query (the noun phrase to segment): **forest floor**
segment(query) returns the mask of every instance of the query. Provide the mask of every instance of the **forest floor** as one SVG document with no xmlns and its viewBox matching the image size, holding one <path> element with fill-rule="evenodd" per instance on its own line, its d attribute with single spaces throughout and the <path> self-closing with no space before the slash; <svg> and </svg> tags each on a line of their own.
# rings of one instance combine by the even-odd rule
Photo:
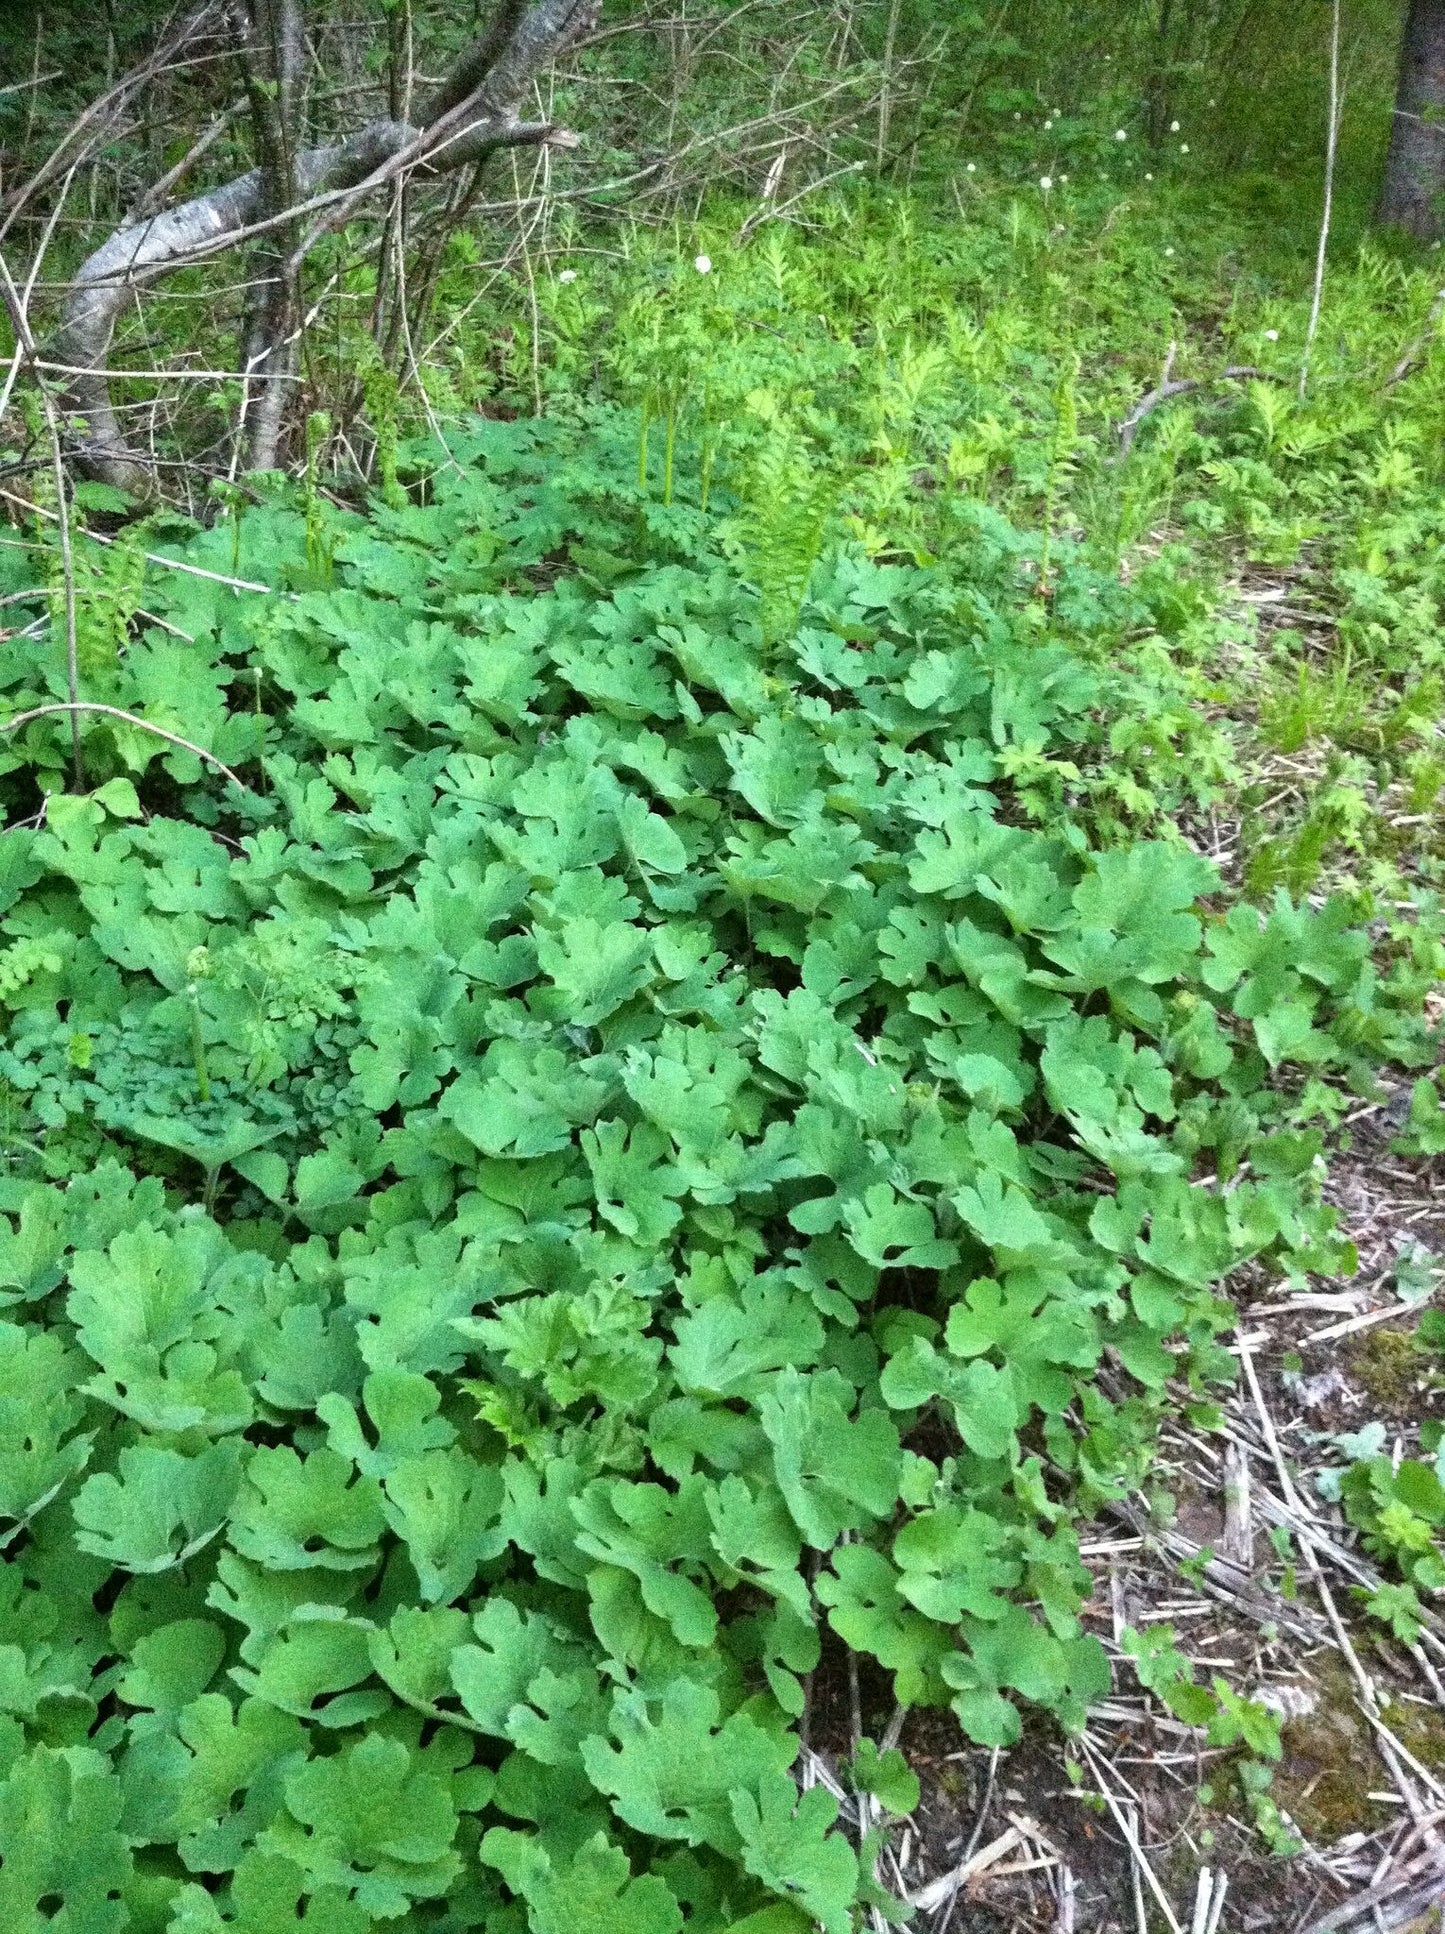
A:
<svg viewBox="0 0 1445 1934">
<path fill-rule="evenodd" d="M 899 1892 L 934 1909 L 936 1934 L 1142 1934 L 1167 1927 L 1171 1934 L 1436 1934 L 1445 1927 L 1445 1620 L 1433 1614 L 1413 1646 L 1389 1640 L 1361 1602 L 1381 1581 L 1339 1505 L 1320 1498 L 1316 1481 L 1347 1453 L 1382 1448 L 1395 1462 L 1422 1455 L 1421 1428 L 1445 1419 L 1445 1386 L 1417 1333 L 1440 1279 L 1403 1303 L 1397 1273 L 1401 1257 L 1445 1255 L 1445 1162 L 1392 1149 L 1408 1116 L 1412 1084 L 1385 1076 L 1379 1098 L 1354 1107 L 1333 1139 L 1325 1194 L 1359 1255 L 1356 1275 L 1318 1278 L 1292 1295 L 1246 1271 L 1228 1286 L 1240 1313 L 1231 1348 L 1244 1370 L 1222 1433 L 1194 1431 L 1182 1417 L 1164 1431 L 1156 1467 L 1176 1514 L 1159 1524 L 1131 1509 L 1097 1522 L 1080 1547 L 1096 1582 L 1086 1617 L 1125 1677 L 1122 1632 L 1168 1621 L 1201 1678 L 1218 1675 L 1280 1715 L 1282 1751 L 1270 1792 L 1285 1831 L 1272 1847 L 1228 1783 L 1228 1750 L 1210 1748 L 1147 1696 L 1116 1696 L 1092 1713 L 1086 1736 L 1063 1747 L 1054 1729 L 1033 1722 L 1013 1751 L 966 1750 L 940 1715 L 912 1714 L 900 1740 L 923 1784 L 923 1803 L 889 1848 Z M 1245 756 L 1244 786 L 1300 819 L 1321 788 L 1334 750 L 1325 732 L 1286 754 L 1271 743 L 1247 697 L 1249 656 L 1215 666 L 1224 700 L 1213 709 Z M 1230 601 L 1267 657 L 1271 633 L 1304 621 L 1306 655 L 1332 656 L 1304 574 L 1243 564 Z M 1181 814 L 1181 828 L 1236 890 L 1244 886 L 1251 843 L 1237 813 Z M 836 1659 L 826 1705 L 837 1741 L 847 1741 L 848 1689 Z"/>
<path fill-rule="evenodd" d="M 1417 1647 L 1389 1643 L 1356 1609 L 1355 1588 L 1378 1584 L 1338 1510 L 1313 1497 L 1313 1477 L 1329 1463 L 1328 1436 L 1382 1420 L 1393 1453 L 1418 1452 L 1421 1422 L 1441 1413 L 1441 1386 L 1424 1374 L 1411 1335 L 1421 1309 L 1403 1309 L 1394 1270 L 1406 1244 L 1445 1245 L 1445 1175 L 1437 1162 L 1407 1162 L 1388 1154 L 1400 1097 L 1358 1111 L 1350 1153 L 1335 1160 L 1329 1191 L 1361 1253 L 1359 1275 L 1282 1303 L 1242 1283 L 1236 1352 L 1253 1366 L 1229 1406 L 1223 1439 L 1176 1425 L 1165 1432 L 1158 1464 L 1178 1507 L 1171 1524 L 1150 1524 L 1124 1508 L 1080 1547 L 1096 1581 L 1086 1619 L 1118 1662 L 1122 1629 L 1169 1621 L 1202 1677 L 1222 1676 L 1282 1716 L 1284 1745 L 1272 1792 L 1299 1851 L 1266 1846 L 1228 1785 L 1228 1757 L 1145 1697 L 1113 1696 L 1065 1751 L 1051 1727 L 1033 1724 L 1015 1750 L 969 1749 L 946 1714 L 913 1713 L 893 1730 L 923 1786 L 923 1800 L 887 1849 L 888 1878 L 936 1933 L 1142 1934 L 1148 1929 L 1329 1934 L 1352 1927 L 1428 1933 L 1442 1924 L 1437 1832 L 1445 1819 L 1445 1622 L 1433 1618 Z M 849 1676 L 840 1652 L 829 1652 L 814 1691 L 814 1778 L 827 1779 L 849 1748 Z M 861 1711 L 874 1736 L 887 1723 L 889 1690 L 864 1678 Z M 1306 1597 L 1281 1566 L 1282 1531 L 1304 1560 Z"/>
<path fill-rule="evenodd" d="M 1399 1256 L 1416 1244 L 1445 1249 L 1445 1166 L 1389 1154 L 1407 1092 L 1359 1109 L 1350 1122 L 1351 1148 L 1333 1159 L 1328 1191 L 1361 1255 L 1358 1275 L 1282 1296 L 1265 1283 L 1235 1284 L 1241 1324 L 1231 1347 L 1246 1367 L 1221 1433 L 1166 1427 L 1156 1468 L 1177 1507 L 1170 1523 L 1152 1523 L 1128 1506 L 1093 1526 L 1080 1547 L 1096 1583 L 1084 1616 L 1126 1677 L 1122 1631 L 1168 1621 L 1201 1678 L 1220 1676 L 1281 1716 L 1283 1752 L 1271 1788 L 1283 1832 L 1271 1848 L 1231 1787 L 1228 1750 L 1210 1747 L 1146 1696 L 1118 1694 L 1092 1712 L 1086 1734 L 1064 1747 L 1054 1729 L 1034 1722 L 1014 1750 L 970 1749 L 944 1714 L 912 1713 L 895 1733 L 923 1785 L 920 1809 L 891 1837 L 887 1876 L 936 1934 L 1139 1934 L 1166 1926 L 1174 1934 L 1330 1934 L 1354 1928 L 1428 1934 L 1445 1924 L 1445 1890 L 1438 1859 L 1445 1818 L 1445 1621 L 1433 1615 L 1413 1647 L 1386 1639 L 1356 1601 L 1380 1580 L 1339 1509 L 1316 1496 L 1315 1478 L 1340 1458 L 1328 1440 L 1377 1422 L 1392 1456 L 1420 1455 L 1420 1424 L 1445 1413 L 1445 1385 L 1429 1374 L 1414 1337 L 1421 1306 L 1402 1307 L 1394 1277 Z M 816 1696 L 819 1779 L 848 1751 L 850 1684 L 841 1653 L 825 1653 Z M 870 1710 L 864 1678 L 864 1722 L 877 1736 L 889 1714 L 884 1681 Z"/>
<path fill-rule="evenodd" d="M 1240 1316 L 1230 1347 L 1244 1370 L 1221 1431 L 1194 1431 L 1182 1417 L 1165 1429 L 1155 1467 L 1175 1513 L 1160 1523 L 1127 1506 L 1095 1524 L 1080 1547 L 1096 1583 L 1084 1616 L 1127 1678 L 1122 1632 L 1168 1621 L 1200 1677 L 1220 1676 L 1280 1716 L 1282 1749 L 1270 1792 L 1283 1829 L 1272 1846 L 1229 1785 L 1229 1750 L 1209 1747 L 1147 1696 L 1117 1696 L 1093 1711 L 1086 1735 L 1063 1746 L 1055 1729 L 1033 1722 L 1012 1751 L 968 1749 L 940 1714 L 913 1713 L 897 1735 L 923 1785 L 922 1805 L 889 1846 L 889 1876 L 935 1934 L 1141 1934 L 1163 1927 L 1175 1934 L 1344 1934 L 1351 1929 L 1429 1934 L 1445 1927 L 1445 1618 L 1431 1614 L 1417 1644 L 1391 1642 L 1361 1603 L 1381 1582 L 1339 1505 L 1320 1498 L 1317 1480 L 1347 1455 L 1382 1448 L 1395 1462 L 1422 1455 L 1421 1428 L 1445 1419 L 1445 1384 L 1416 1334 L 1439 1285 L 1431 1263 L 1445 1251 L 1445 1162 L 1393 1149 L 1409 1113 L 1411 1083 L 1384 1076 L 1378 1098 L 1352 1108 L 1332 1140 L 1325 1193 L 1359 1256 L 1354 1276 L 1318 1278 L 1292 1294 L 1246 1270 L 1228 1286 Z M 1251 653 L 1214 667 L 1224 701 L 1212 708 L 1245 758 L 1242 790 L 1305 817 L 1334 751 L 1326 733 L 1287 754 L 1271 743 L 1247 694 Z M 1229 601 L 1267 657 L 1272 633 L 1300 620 L 1313 594 L 1304 573 L 1253 568 L 1245 560 Z M 1237 891 L 1245 882 L 1250 841 L 1236 813 L 1181 814 L 1180 827 Z M 823 1732 L 846 1753 L 850 1690 L 841 1657 L 825 1655 L 818 1698 Z M 1419 1256 L 1429 1280 L 1402 1302 L 1399 1263 Z M 874 1732 L 887 1718 L 886 1688 L 880 1685 Z"/>
</svg>

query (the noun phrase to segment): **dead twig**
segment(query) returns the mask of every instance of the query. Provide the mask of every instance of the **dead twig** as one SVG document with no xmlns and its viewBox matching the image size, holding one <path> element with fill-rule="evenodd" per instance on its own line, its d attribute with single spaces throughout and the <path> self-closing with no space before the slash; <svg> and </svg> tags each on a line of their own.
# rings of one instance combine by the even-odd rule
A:
<svg viewBox="0 0 1445 1934">
<path fill-rule="evenodd" d="M 1121 455 L 1128 455 L 1141 425 L 1158 407 L 1183 395 L 1230 381 L 1262 377 L 1264 372 L 1253 366 L 1229 366 L 1218 377 L 1166 380 L 1145 395 L 1119 426 Z"/>
<path fill-rule="evenodd" d="M 1329 116 L 1323 192 L 1323 204 L 1310 312 L 1300 368 L 1298 395 L 1302 401 L 1307 392 L 1310 360 L 1320 318 L 1332 214 L 1334 176 L 1340 126 L 1340 44 L 1341 10 L 1340 0 L 1332 0 L 1329 83 Z"/>
<path fill-rule="evenodd" d="M 63 171 L 75 172 L 96 144 L 113 130 L 115 117 L 134 93 L 159 75 L 192 63 L 184 58 L 188 49 L 221 23 L 221 12 L 213 0 L 207 0 L 193 15 L 163 33 L 149 56 L 84 108 L 52 148 L 39 169 L 0 203 L 0 241 L 30 201 Z M 37 82 L 34 75 L 29 84 L 33 104 Z"/>
<path fill-rule="evenodd" d="M 72 715 L 72 729 L 78 732 L 78 713 L 98 713 L 117 718 L 134 727 L 158 737 L 191 753 L 217 769 L 240 788 L 245 789 L 238 775 L 215 755 L 199 745 L 120 708 L 97 702 L 77 702 L 73 703 L 56 703 L 34 708 L 0 723 L 0 733 L 8 733 L 34 720 L 50 715 L 68 713 Z"/>
<path fill-rule="evenodd" d="M 1424 359 L 1427 347 L 1436 336 L 1436 326 L 1445 310 L 1445 288 L 1436 295 L 1427 314 L 1424 327 L 1403 353 L 1386 381 L 1385 388 L 1391 388 L 1404 380 L 1418 368 Z"/>
<path fill-rule="evenodd" d="M 769 221 L 780 219 L 805 198 L 841 178 L 861 171 L 868 165 L 862 161 L 855 161 L 813 180 L 782 203 L 774 203 L 766 187 L 758 208 L 743 221 L 734 240 L 739 244 L 746 242 L 759 226 Z M 778 158 L 781 162 L 786 156 L 785 149 Z"/>
<path fill-rule="evenodd" d="M 1145 1855 L 1136 1833 L 1103 1775 L 1101 1760 L 1085 1735 L 1080 1744 L 1093 1772 L 1097 1787 L 1126 1842 L 1137 1872 L 1148 1885 L 1163 1913 L 1172 1934 L 1184 1934 L 1173 1907 Z"/>
<path fill-rule="evenodd" d="M 55 69 L 42 75 L 38 74 L 24 81 L 4 85 L 0 87 L 0 96 L 5 96 L 34 89 L 54 79 L 59 78 L 63 70 Z"/>
<path fill-rule="evenodd" d="M 1414 1826 L 1389 1858 L 1393 1872 L 1308 1925 L 1303 1934 L 1332 1934 L 1388 1903 L 1406 1907 L 1408 1919 L 1445 1899 L 1445 1879 L 1435 1855 L 1427 1853 L 1407 1858 L 1423 1837 L 1445 1817 L 1445 1812 L 1436 1812 Z M 1421 1882 L 1420 1868 L 1428 1859 L 1435 1869 Z M 1400 1902 L 1397 1897 L 1414 1882 L 1415 1888 L 1407 1903 Z"/>
<path fill-rule="evenodd" d="M 1216 1934 L 1220 1924 L 1229 1883 L 1229 1875 L 1221 1868 L 1215 1873 L 1213 1898 L 1210 1907 L 1208 1920 L 1203 1934 Z"/>
<path fill-rule="evenodd" d="M 1226 1448 L 1224 1480 L 1224 1528 L 1220 1543 L 1223 1554 L 1247 1573 L 1253 1566 L 1253 1529 L 1248 1455 L 1240 1445 L 1232 1443 Z"/>
<path fill-rule="evenodd" d="M 64 594 L 67 686 L 71 716 L 72 777 L 76 792 L 84 791 L 86 775 L 77 712 L 78 690 L 77 593 L 69 511 L 68 490 L 58 413 L 53 398 L 40 375 L 35 373 L 50 442 L 56 495 L 56 517 L 62 561 Z M 0 272 L 4 285 L 4 298 L 19 345 L 33 367 L 39 353 L 29 325 L 26 307 L 4 260 L 0 255 Z"/>
<path fill-rule="evenodd" d="M 213 571 L 162 554 L 146 551 L 141 554 L 145 561 L 154 565 L 220 584 L 234 590 L 277 596 L 275 587 Z M 0 497 L 31 513 L 57 522 L 56 513 L 0 487 Z M 111 547 L 116 539 L 82 526 L 78 534 L 105 547 Z M 284 594 L 296 599 L 299 593 Z"/>
<path fill-rule="evenodd" d="M 937 1878 L 911 1897 L 911 1904 L 921 1913 L 945 1912 L 945 1919 L 940 1926 L 945 1926 L 960 1892 L 968 1881 L 998 1866 L 1007 1854 L 1022 1843 L 1025 1837 L 1018 1827 L 1010 1826 L 1005 1832 L 972 1856 L 963 1860 L 950 1872 Z"/>
<path fill-rule="evenodd" d="M 1053 1934 L 1076 1934 L 1076 1882 L 1072 1869 L 1064 1864 L 1057 1875 L 1057 1909 Z"/>
</svg>

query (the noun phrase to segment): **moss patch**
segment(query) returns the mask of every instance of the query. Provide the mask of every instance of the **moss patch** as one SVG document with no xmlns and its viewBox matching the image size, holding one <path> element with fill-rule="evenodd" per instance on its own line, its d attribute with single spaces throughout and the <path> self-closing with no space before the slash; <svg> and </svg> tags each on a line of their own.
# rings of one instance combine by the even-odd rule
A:
<svg viewBox="0 0 1445 1934">
<path fill-rule="evenodd" d="M 1445 1767 L 1445 1712 L 1408 1701 L 1396 1700 L 1384 1715 L 1391 1729 L 1410 1752 L 1424 1765 L 1432 1770 Z"/>
<path fill-rule="evenodd" d="M 1412 1421 L 1419 1409 L 1419 1386 L 1424 1379 L 1425 1368 L 1411 1333 L 1383 1326 L 1368 1335 L 1355 1348 L 1350 1359 L 1350 1374 L 1371 1399 L 1376 1411 L 1401 1420 Z"/>
<path fill-rule="evenodd" d="M 1312 1715 L 1287 1722 L 1282 1731 L 1284 1754 L 1275 1775 L 1271 1796 L 1312 1844 L 1327 1847 L 1351 1832 L 1372 1832 L 1388 1822 L 1393 1810 L 1367 1800 L 1367 1792 L 1388 1787 L 1389 1777 L 1374 1748 L 1372 1733 L 1355 1704 L 1352 1683 L 1344 1670 L 1325 1669 L 1315 1679 L 1320 1704 Z"/>
</svg>

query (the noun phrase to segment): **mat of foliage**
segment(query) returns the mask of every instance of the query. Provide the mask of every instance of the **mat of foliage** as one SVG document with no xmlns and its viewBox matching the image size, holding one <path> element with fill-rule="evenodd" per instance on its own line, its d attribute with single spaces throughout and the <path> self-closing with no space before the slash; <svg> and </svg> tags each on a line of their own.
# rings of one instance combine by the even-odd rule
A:
<svg viewBox="0 0 1445 1934">
<path fill-rule="evenodd" d="M 833 557 L 783 623 L 764 626 L 744 547 L 689 507 L 640 504 L 623 437 L 496 423 L 456 439 L 418 501 L 358 517 L 276 499 L 187 540 L 192 564 L 268 574 L 275 596 L 153 571 L 138 639 L 92 590 L 81 610 L 85 693 L 180 729 L 244 773 L 247 790 L 122 722 L 87 722 L 89 783 L 1 841 L 5 1228 L 0 1247 L 0 1926 L 354 1934 L 371 1925 L 534 1934 L 845 1930 L 878 1890 L 825 1791 L 795 1789 L 796 1729 L 824 1627 L 889 1673 L 901 1703 L 951 1705 L 971 1740 L 1012 1741 L 1026 1700 L 1075 1727 L 1109 1680 L 1103 1650 L 1081 1630 L 1077 1514 L 1143 1474 L 1154 1414 L 1227 1373 L 1220 1280 L 1246 1256 L 1297 1272 L 1347 1261 L 1318 1200 L 1321 1084 L 1365 1081 L 1372 1060 L 1418 1056 L 1415 969 L 1379 973 L 1341 905 L 1222 908 L 1209 866 L 1169 836 L 1097 846 L 1082 806 L 1115 699 L 1094 647 L 1149 625 L 1137 598 L 1064 558 L 1048 627 L 1009 526 L 982 509 L 946 571 Z M 10 818 L 63 778 L 68 735 L 46 718 L 6 743 Z M 64 690 L 59 646 L 12 638 L 0 669 L 12 710 Z M 911 1804 L 907 1770 L 863 1743 L 848 1776 L 894 1811 Z"/>
</svg>

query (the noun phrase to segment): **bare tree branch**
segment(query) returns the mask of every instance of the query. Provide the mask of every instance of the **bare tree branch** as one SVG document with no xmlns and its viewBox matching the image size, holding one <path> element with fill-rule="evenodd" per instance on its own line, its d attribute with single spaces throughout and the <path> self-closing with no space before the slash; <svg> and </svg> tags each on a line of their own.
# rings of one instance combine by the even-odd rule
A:
<svg viewBox="0 0 1445 1934">
<path fill-rule="evenodd" d="M 216 0 L 209 0 L 167 34 L 163 33 L 153 53 L 89 105 L 79 114 L 33 176 L 22 184 L 3 202 L 4 220 L 0 224 L 0 241 L 36 195 L 70 167 L 78 164 L 98 141 L 109 137 L 118 115 L 136 92 L 177 63 L 183 54 L 219 26 L 221 15 Z"/>
<path fill-rule="evenodd" d="M 1265 373 L 1255 366 L 1229 366 L 1218 377 L 1175 380 L 1171 381 L 1166 378 L 1154 389 L 1147 393 L 1119 425 L 1121 454 L 1128 455 L 1142 422 L 1159 406 L 1180 396 L 1227 381 L 1261 378 Z"/>
<path fill-rule="evenodd" d="M 532 78 L 595 22 L 598 0 L 536 0 L 523 11 L 514 0 L 503 0 L 492 26 L 468 48 L 435 96 L 423 128 L 381 118 L 341 141 L 301 151 L 292 156 L 288 178 L 294 202 L 279 211 L 267 207 L 271 170 L 267 163 L 189 202 L 117 230 L 78 270 L 49 357 L 93 373 L 76 379 L 69 400 L 88 426 L 80 454 L 92 475 L 142 495 L 152 486 L 152 465 L 126 442 L 110 394 L 106 359 L 116 323 L 137 285 L 263 232 L 283 230 L 317 208 L 327 215 L 297 241 L 285 266 L 292 273 L 323 233 L 342 222 L 360 199 L 407 167 L 423 165 L 438 173 L 466 166 L 500 147 L 539 142 L 569 143 L 575 138 L 551 125 L 521 122 L 518 111 Z M 287 0 L 265 0 L 279 11 Z"/>
<path fill-rule="evenodd" d="M 77 592 L 68 498 L 59 418 L 54 401 L 42 378 L 37 379 L 51 445 L 56 493 L 56 514 L 62 555 L 68 698 L 71 706 L 72 774 L 77 791 L 84 789 L 85 769 L 75 708 L 78 701 Z M 18 342 L 33 365 L 38 353 L 22 299 L 6 265 L 0 257 L 0 275 L 4 282 L 3 296 Z"/>
<path fill-rule="evenodd" d="M 147 732 L 191 753 L 219 770 L 241 790 L 246 790 L 238 775 L 214 754 L 203 747 L 132 713 L 105 703 L 93 702 L 75 702 L 50 704 L 33 708 L 0 723 L 0 734 L 7 733 L 39 718 L 60 714 L 70 714 L 73 731 L 81 713 L 95 713 L 117 718 L 135 728 Z"/>
<path fill-rule="evenodd" d="M 520 23 L 525 7 L 525 0 L 502 0 L 491 24 L 462 55 L 428 102 L 424 118 L 426 124 L 432 124 L 468 99 L 493 69 L 508 38 Z"/>
<path fill-rule="evenodd" d="M 175 164 L 141 194 L 125 217 L 123 226 L 132 226 L 149 218 L 162 208 L 169 193 L 195 166 L 232 125 L 244 103 L 239 100 L 218 113 Z"/>
</svg>

